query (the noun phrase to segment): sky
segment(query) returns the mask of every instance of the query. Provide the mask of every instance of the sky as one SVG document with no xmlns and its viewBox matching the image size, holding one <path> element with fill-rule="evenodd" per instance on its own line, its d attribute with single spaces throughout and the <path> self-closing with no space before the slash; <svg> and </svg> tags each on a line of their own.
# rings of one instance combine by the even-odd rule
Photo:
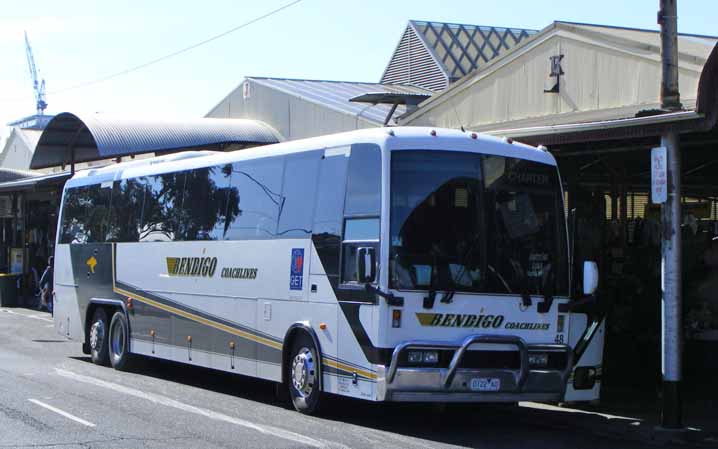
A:
<svg viewBox="0 0 718 449">
<path fill-rule="evenodd" d="M 558 20 L 593 23 L 658 30 L 656 16 L 659 0 L 511 0 L 507 1 L 463 0 L 333 0 L 303 0 L 280 12 L 209 43 L 149 67 L 82 88 L 68 89 L 150 61 L 201 41 L 252 20 L 289 3 L 293 0 L 204 0 L 103 1 L 83 0 L 64 1 L 48 0 L 21 1 L 3 0 L 0 28 L 0 137 L 9 133 L 3 124 L 35 113 L 35 104 L 25 51 L 23 31 L 27 31 L 41 79 L 46 79 L 48 113 L 71 112 L 102 112 L 183 117 L 201 117 L 241 83 L 245 76 L 256 76 L 377 82 L 410 19 L 522 28 L 541 29 Z M 679 32 L 718 36 L 718 0 L 678 0 Z"/>
</svg>

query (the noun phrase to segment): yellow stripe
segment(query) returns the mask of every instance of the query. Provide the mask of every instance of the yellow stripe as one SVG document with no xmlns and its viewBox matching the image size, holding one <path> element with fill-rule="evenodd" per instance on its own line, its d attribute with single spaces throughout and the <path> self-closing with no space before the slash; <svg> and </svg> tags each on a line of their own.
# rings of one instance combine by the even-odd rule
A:
<svg viewBox="0 0 718 449">
<path fill-rule="evenodd" d="M 145 303 L 191 320 L 223 331 L 235 335 L 257 342 L 261 344 L 281 350 L 282 344 L 232 327 L 203 318 L 199 316 L 158 302 L 127 291 L 114 286 L 113 290 L 117 293 L 128 296 L 132 298 Z"/>
<path fill-rule="evenodd" d="M 371 372 L 355 368 L 351 366 L 338 362 L 324 358 L 323 363 L 324 364 L 334 368 L 349 372 L 355 372 L 360 376 L 372 379 L 376 379 L 377 375 Z"/>
<path fill-rule="evenodd" d="M 218 323 L 158 302 L 116 287 L 115 278 L 115 245 L 112 243 L 112 273 L 113 291 L 120 294 L 128 296 L 140 301 L 161 309 L 184 317 L 189 319 L 229 333 L 281 350 L 283 344 L 270 340 Z M 376 374 L 365 370 L 357 369 L 351 366 L 324 358 L 323 363 L 331 367 L 349 372 L 355 372 L 362 377 L 373 379 L 377 378 Z"/>
</svg>

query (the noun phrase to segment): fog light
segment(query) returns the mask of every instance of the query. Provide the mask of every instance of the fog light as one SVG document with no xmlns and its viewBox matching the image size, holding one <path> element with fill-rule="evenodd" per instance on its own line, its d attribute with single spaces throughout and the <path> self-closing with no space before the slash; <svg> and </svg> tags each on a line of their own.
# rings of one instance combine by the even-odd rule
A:
<svg viewBox="0 0 718 449">
<path fill-rule="evenodd" d="M 544 367 L 548 365 L 548 354 L 544 353 L 530 353 L 528 357 L 529 365 L 533 367 Z"/>
<path fill-rule="evenodd" d="M 411 363 L 421 363 L 423 360 L 423 352 L 421 351 L 409 351 L 408 354 L 408 361 Z"/>
<path fill-rule="evenodd" d="M 596 369 L 593 367 L 579 367 L 574 370 L 574 377 L 573 381 L 574 389 L 578 390 L 589 389 L 593 388 L 596 382 Z"/>
<path fill-rule="evenodd" d="M 429 364 L 434 364 L 438 362 L 438 351 L 425 351 L 423 355 L 423 362 Z"/>
</svg>

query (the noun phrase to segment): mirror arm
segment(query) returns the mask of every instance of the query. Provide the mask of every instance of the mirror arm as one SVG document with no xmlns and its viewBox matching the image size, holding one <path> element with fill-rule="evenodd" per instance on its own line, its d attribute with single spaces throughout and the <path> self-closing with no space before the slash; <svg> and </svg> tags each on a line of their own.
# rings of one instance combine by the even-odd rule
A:
<svg viewBox="0 0 718 449">
<path fill-rule="evenodd" d="M 386 300 L 388 305 L 393 306 L 404 306 L 404 298 L 396 296 L 391 293 L 383 292 L 379 288 L 375 287 L 370 283 L 366 283 L 365 288 L 368 293 L 371 294 L 382 297 Z"/>
</svg>

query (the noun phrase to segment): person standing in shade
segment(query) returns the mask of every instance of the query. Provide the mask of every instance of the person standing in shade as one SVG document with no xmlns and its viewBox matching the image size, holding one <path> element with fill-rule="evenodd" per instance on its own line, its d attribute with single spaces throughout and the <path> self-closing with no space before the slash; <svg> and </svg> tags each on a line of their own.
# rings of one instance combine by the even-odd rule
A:
<svg viewBox="0 0 718 449">
<path fill-rule="evenodd" d="M 53 299 L 52 295 L 53 287 L 53 256 L 50 256 L 48 260 L 48 265 L 44 271 L 40 280 L 41 296 L 41 308 L 45 309 L 51 313 L 53 312 Z"/>
</svg>

